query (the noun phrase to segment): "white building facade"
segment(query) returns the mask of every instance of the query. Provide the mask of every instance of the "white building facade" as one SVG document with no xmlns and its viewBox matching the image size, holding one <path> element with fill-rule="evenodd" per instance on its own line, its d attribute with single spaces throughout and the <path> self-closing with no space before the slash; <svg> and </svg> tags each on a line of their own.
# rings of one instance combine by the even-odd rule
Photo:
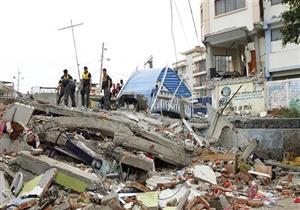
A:
<svg viewBox="0 0 300 210">
<path fill-rule="evenodd" d="M 196 47 L 181 54 L 186 58 L 173 64 L 173 67 L 176 71 L 179 76 L 184 79 L 184 80 L 190 89 L 193 95 L 193 99 L 199 98 L 207 95 L 206 87 L 207 75 L 205 59 L 205 49 L 202 47 L 196 46 Z"/>
<path fill-rule="evenodd" d="M 288 44 L 284 47 L 282 47 L 282 35 L 280 31 L 281 25 L 282 27 L 281 14 L 282 12 L 287 9 L 286 5 L 281 3 L 281 0 L 264 0 L 264 19 L 265 41 L 266 67 L 265 76 L 270 80 L 276 80 L 296 78 L 300 78 L 300 45 L 292 44 Z"/>
<path fill-rule="evenodd" d="M 262 17 L 262 6 L 261 1 L 257 0 L 202 0 L 200 8 L 201 12 L 201 31 L 203 43 L 205 44 L 207 50 L 206 63 L 210 78 L 214 77 L 218 75 L 222 77 L 252 76 L 264 70 L 264 39 Z"/>
</svg>

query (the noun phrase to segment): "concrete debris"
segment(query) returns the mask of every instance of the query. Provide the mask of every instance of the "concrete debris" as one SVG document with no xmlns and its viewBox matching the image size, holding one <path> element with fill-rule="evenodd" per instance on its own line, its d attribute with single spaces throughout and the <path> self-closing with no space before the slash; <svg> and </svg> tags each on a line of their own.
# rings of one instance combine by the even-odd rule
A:
<svg viewBox="0 0 300 210">
<path fill-rule="evenodd" d="M 240 130 L 235 130 L 235 124 L 230 121 L 219 111 L 210 108 L 210 117 L 198 115 L 188 120 L 165 117 L 160 115 L 120 110 L 108 111 L 71 109 L 30 101 L 17 102 L 5 100 L 5 104 L 0 102 L 0 209 L 16 210 L 21 209 L 68 209 L 145 210 L 162 210 L 235 209 L 266 208 L 275 209 L 297 209 L 300 192 L 300 174 L 298 154 L 286 150 L 282 160 L 269 160 L 260 155 L 260 139 L 246 137 Z M 237 137 L 242 137 L 237 140 L 232 140 Z M 242 145 L 236 141 L 243 141 Z"/>
<path fill-rule="evenodd" d="M 203 165 L 196 165 L 194 169 L 194 175 L 196 179 L 198 179 L 209 182 L 210 183 L 216 185 L 217 183 L 215 172 L 209 166 Z"/>
</svg>

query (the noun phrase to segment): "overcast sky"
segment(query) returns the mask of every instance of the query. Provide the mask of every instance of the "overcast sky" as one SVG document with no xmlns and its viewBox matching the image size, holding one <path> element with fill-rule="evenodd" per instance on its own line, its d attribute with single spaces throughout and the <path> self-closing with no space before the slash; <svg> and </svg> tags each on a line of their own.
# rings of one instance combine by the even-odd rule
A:
<svg viewBox="0 0 300 210">
<path fill-rule="evenodd" d="M 98 82 L 100 65 L 101 47 L 103 41 L 107 50 L 103 55 L 111 61 L 104 61 L 103 67 L 107 68 L 109 73 L 115 82 L 122 78 L 126 80 L 137 66 L 141 69 L 145 60 L 152 54 L 154 58 L 154 67 L 162 67 L 175 61 L 174 47 L 171 32 L 171 13 L 169 0 L 45 0 L 11 0 L 7 1 L 1 0 L 0 5 L 0 42 L 1 80 L 8 81 L 16 81 L 12 77 L 17 75 L 18 67 L 24 80 L 20 80 L 20 88 L 22 92 L 30 91 L 32 86 L 56 86 L 58 81 L 62 74 L 63 69 L 67 68 L 74 78 L 78 78 L 72 35 L 71 29 L 60 31 L 57 30 L 70 25 L 70 19 L 75 24 L 83 23 L 83 25 L 74 28 L 79 63 L 81 73 L 84 66 L 88 66 L 89 70 L 92 74 L 93 82 Z M 189 7 L 188 0 L 173 0 L 174 33 L 178 55 L 178 59 L 182 58 L 179 53 L 192 48 L 198 44 Z M 199 0 L 190 0 L 195 19 L 200 40 Z M 181 17 L 179 19 L 178 10 Z"/>
</svg>

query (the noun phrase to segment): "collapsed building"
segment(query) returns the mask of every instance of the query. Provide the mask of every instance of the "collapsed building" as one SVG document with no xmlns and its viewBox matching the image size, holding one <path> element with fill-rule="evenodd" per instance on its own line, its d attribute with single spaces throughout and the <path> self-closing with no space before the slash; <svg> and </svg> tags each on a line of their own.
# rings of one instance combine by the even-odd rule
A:
<svg viewBox="0 0 300 210">
<path fill-rule="evenodd" d="M 294 206 L 292 199 L 300 192 L 298 178 L 297 153 L 285 152 L 281 163 L 282 157 L 271 160 L 261 156 L 259 145 L 260 141 L 245 135 L 237 128 L 242 126 L 222 115 L 222 111 L 217 111 L 210 107 L 208 118 L 196 114 L 188 120 L 184 118 L 179 119 L 166 117 L 155 113 L 151 114 L 121 110 L 112 111 L 92 110 L 84 111 L 60 107 L 31 100 L 6 99 L 1 99 L 0 178 L 0 208 L 5 209 L 152 209 L 236 209 L 267 206 L 277 209 Z M 227 143 L 221 142 L 224 138 L 231 141 L 231 148 L 225 147 Z M 239 138 L 236 141 L 232 135 Z M 230 130 L 231 134 L 224 130 Z"/>
</svg>

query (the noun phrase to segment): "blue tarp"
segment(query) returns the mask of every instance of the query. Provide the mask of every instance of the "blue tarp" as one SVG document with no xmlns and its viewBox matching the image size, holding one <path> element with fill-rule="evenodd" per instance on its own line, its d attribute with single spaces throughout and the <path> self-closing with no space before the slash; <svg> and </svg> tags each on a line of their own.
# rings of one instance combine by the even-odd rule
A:
<svg viewBox="0 0 300 210">
<path fill-rule="evenodd" d="M 119 96 L 124 95 L 130 94 L 137 95 L 143 95 L 147 97 L 149 100 L 151 97 L 151 93 L 157 82 L 162 80 L 165 70 L 165 68 L 158 68 L 156 69 L 149 69 L 138 71 L 133 72 L 129 79 L 128 80 Z M 172 94 L 174 93 L 181 80 L 178 76 L 176 72 L 170 68 L 168 68 L 167 74 L 163 84 L 166 89 Z M 176 94 L 176 96 L 188 97 L 192 96 L 191 92 L 188 88 L 184 82 L 182 82 Z"/>
</svg>

